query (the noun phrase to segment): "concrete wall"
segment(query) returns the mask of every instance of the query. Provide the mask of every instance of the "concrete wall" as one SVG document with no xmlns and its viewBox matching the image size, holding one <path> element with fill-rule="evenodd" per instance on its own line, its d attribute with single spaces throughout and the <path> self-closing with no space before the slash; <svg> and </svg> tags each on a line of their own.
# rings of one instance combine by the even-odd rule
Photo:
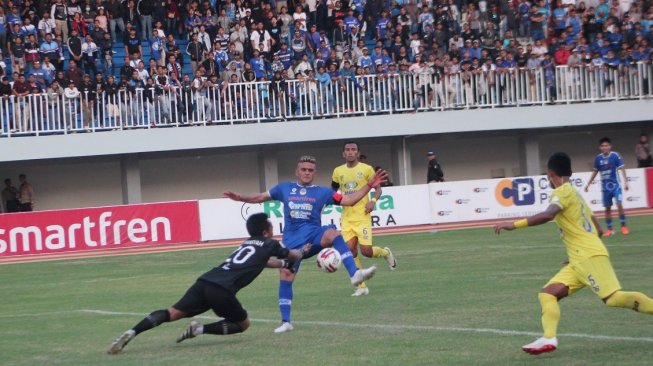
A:
<svg viewBox="0 0 653 366">
<path fill-rule="evenodd" d="M 585 127 L 444 134 L 405 137 L 410 154 L 410 161 L 412 184 L 425 183 L 426 167 L 426 151 L 433 150 L 438 154 L 447 180 L 458 180 L 491 178 L 493 170 L 502 169 L 506 176 L 519 176 L 520 156 L 520 138 L 526 133 L 536 136 L 539 143 L 541 172 L 543 173 L 548 155 L 557 151 L 566 151 L 572 156 L 575 171 L 590 171 L 600 137 L 609 136 L 613 139 L 614 149 L 621 153 L 628 167 L 636 166 L 633 150 L 644 124 L 626 124 Z M 293 180 L 296 160 L 303 154 L 314 155 L 318 161 L 317 184 L 330 185 L 332 169 L 343 162 L 341 155 L 343 140 L 323 142 L 303 143 L 183 152 L 150 153 L 139 156 L 141 173 L 142 197 L 144 202 L 215 198 L 227 189 L 245 193 L 259 192 L 261 188 L 259 159 L 260 153 L 278 157 L 278 181 Z M 38 210 L 123 204 L 122 198 L 119 156 L 0 163 L 0 178 L 11 177 L 16 185 L 18 174 L 25 173 L 36 190 Z M 392 168 L 392 141 L 401 141 L 402 137 L 359 139 L 362 152 L 367 155 L 369 164 Z M 401 172 L 391 172 L 396 183 Z"/>
</svg>

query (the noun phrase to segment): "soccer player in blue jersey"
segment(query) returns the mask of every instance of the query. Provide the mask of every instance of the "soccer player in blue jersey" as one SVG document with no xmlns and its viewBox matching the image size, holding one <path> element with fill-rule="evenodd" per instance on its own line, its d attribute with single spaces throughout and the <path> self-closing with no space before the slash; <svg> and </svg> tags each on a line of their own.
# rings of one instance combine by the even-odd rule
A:
<svg viewBox="0 0 653 366">
<path fill-rule="evenodd" d="M 617 152 L 612 151 L 611 138 L 605 137 L 599 141 L 599 148 L 601 153 L 596 156 L 594 164 L 593 172 L 585 188 L 585 192 L 587 192 L 596 175 L 600 173 L 602 188 L 602 199 L 605 210 L 605 217 L 607 229 L 602 236 L 606 237 L 614 234 L 612 220 L 612 214 L 611 209 L 614 199 L 618 209 L 621 226 L 621 233 L 625 235 L 629 235 L 629 230 L 626 224 L 626 219 L 622 203 L 623 195 L 617 171 L 621 171 L 623 178 L 623 187 L 626 192 L 629 188 L 624 162 Z"/>
<path fill-rule="evenodd" d="M 302 247 L 306 243 L 313 244 L 306 258 L 315 255 L 324 247 L 333 247 L 341 254 L 343 263 L 347 270 L 353 286 L 357 286 L 362 282 L 372 277 L 376 270 L 375 266 L 366 269 L 358 270 L 350 250 L 343 238 L 333 225 L 322 226 L 321 219 L 321 213 L 324 207 L 331 204 L 337 204 L 343 206 L 352 206 L 368 194 L 372 188 L 377 188 L 387 180 L 387 173 L 382 170 L 377 171 L 364 187 L 344 197 L 329 187 L 312 185 L 316 172 L 316 159 L 311 156 L 302 156 L 298 162 L 295 174 L 297 178 L 297 182 L 284 182 L 272 187 L 269 191 L 250 195 L 243 195 L 233 192 L 225 192 L 224 196 L 236 201 L 251 203 L 260 203 L 271 200 L 281 201 L 284 205 L 284 223 L 283 242 L 285 246 L 291 249 Z M 280 270 L 279 301 L 282 323 L 274 332 L 281 333 L 294 329 L 291 323 L 291 308 L 293 296 L 292 284 L 299 269 L 300 261 L 295 264 L 294 271 L 287 269 Z"/>
</svg>

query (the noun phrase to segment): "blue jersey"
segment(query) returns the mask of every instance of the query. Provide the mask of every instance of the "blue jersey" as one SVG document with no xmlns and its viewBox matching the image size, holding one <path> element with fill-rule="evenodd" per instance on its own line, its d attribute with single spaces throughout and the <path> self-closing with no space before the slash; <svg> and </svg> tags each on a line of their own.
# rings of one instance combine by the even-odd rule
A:
<svg viewBox="0 0 653 366">
<path fill-rule="evenodd" d="M 604 156 L 602 153 L 597 155 L 594 164 L 594 169 L 598 171 L 600 175 L 602 184 L 602 189 L 605 191 L 611 191 L 617 188 L 620 188 L 619 178 L 617 173 L 619 168 L 624 167 L 624 162 L 617 152 L 610 152 L 608 156 Z"/>
<path fill-rule="evenodd" d="M 319 240 L 323 232 L 321 220 L 321 213 L 325 206 L 340 202 L 339 195 L 330 188 L 317 185 L 303 186 L 295 182 L 283 182 L 271 188 L 268 193 L 272 199 L 280 201 L 284 204 L 284 224 L 283 241 L 286 246 L 290 248 L 294 248 L 310 242 L 311 244 L 319 245 Z"/>
</svg>

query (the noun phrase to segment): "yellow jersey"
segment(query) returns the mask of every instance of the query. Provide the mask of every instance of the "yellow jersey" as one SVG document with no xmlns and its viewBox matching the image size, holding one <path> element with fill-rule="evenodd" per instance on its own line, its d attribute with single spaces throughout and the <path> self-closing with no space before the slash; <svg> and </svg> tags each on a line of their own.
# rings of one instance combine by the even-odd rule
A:
<svg viewBox="0 0 653 366">
<path fill-rule="evenodd" d="M 558 206 L 562 209 L 555 217 L 555 221 L 559 228 L 561 238 L 565 245 L 569 261 L 571 265 L 581 262 L 590 257 L 601 255 L 609 256 L 607 249 L 597 234 L 597 230 L 592 221 L 592 213 L 584 200 L 578 192 L 574 189 L 570 183 L 565 183 L 554 190 L 550 198 L 550 204 Z"/>
<path fill-rule="evenodd" d="M 365 186 L 375 173 L 374 169 L 369 165 L 360 162 L 355 166 L 351 168 L 344 164 L 334 169 L 331 180 L 339 184 L 339 189 L 344 196 L 349 195 Z M 365 206 L 369 201 L 369 197 L 367 194 L 353 206 L 343 207 L 341 221 L 353 222 L 370 221 L 371 214 L 365 213 Z"/>
</svg>

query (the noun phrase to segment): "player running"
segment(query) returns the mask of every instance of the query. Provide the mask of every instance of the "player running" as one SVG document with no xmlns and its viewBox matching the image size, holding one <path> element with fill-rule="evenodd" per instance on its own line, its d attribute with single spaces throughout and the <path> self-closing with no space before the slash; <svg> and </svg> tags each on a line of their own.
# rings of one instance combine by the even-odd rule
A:
<svg viewBox="0 0 653 366">
<path fill-rule="evenodd" d="M 250 325 L 247 313 L 235 296 L 238 291 L 251 283 L 262 271 L 265 267 L 290 269 L 308 252 L 301 250 L 289 250 L 272 238 L 273 232 L 272 226 L 265 213 L 258 213 L 249 217 L 246 224 L 247 230 L 251 237 L 242 243 L 222 264 L 201 275 L 178 302 L 168 309 L 157 310 L 151 313 L 132 328 L 126 331 L 113 342 L 108 350 L 108 354 L 117 354 L 137 335 L 164 323 L 198 315 L 211 309 L 224 320 L 204 325 L 194 320 L 177 339 L 177 343 L 204 334 L 226 335 L 244 332 Z M 280 259 L 274 259 L 270 256 L 275 256 Z"/>
<path fill-rule="evenodd" d="M 358 256 L 357 246 L 360 245 L 361 253 L 368 258 L 385 258 L 392 271 L 396 268 L 396 261 L 389 247 L 382 248 L 372 245 L 371 213 L 374 209 L 375 204 L 382 194 L 382 188 L 375 188 L 374 197 L 370 200 L 368 195 L 365 196 L 353 206 L 343 207 L 341 219 L 341 233 L 353 255 L 356 265 L 360 269 L 362 265 Z M 335 168 L 332 175 L 332 188 L 346 196 L 362 188 L 376 174 L 371 166 L 359 161 L 360 153 L 358 143 L 351 141 L 344 144 L 342 154 L 346 163 Z M 369 295 L 369 289 L 363 281 L 351 296 Z"/>
<path fill-rule="evenodd" d="M 557 328 L 560 318 L 559 300 L 587 286 L 610 307 L 629 308 L 642 313 L 653 314 L 653 300 L 642 293 L 622 291 L 620 284 L 612 267 L 608 252 L 600 237 L 602 233 L 597 221 L 583 199 L 570 183 L 569 179 L 572 174 L 571 161 L 566 153 L 554 153 L 548 161 L 548 177 L 551 185 L 554 189 L 550 199 L 550 204 L 544 212 L 513 222 L 506 222 L 495 225 L 494 230 L 497 235 L 503 230 L 510 230 L 538 225 L 554 220 L 559 228 L 562 240 L 565 245 L 569 262 L 545 285 L 538 296 L 542 309 L 543 336 L 535 341 L 522 347 L 523 351 L 532 354 L 539 354 L 556 350 L 558 343 L 556 336 Z"/>
<path fill-rule="evenodd" d="M 283 244 L 289 248 L 297 248 L 306 243 L 313 244 L 307 257 L 315 255 L 324 247 L 332 247 L 340 253 L 351 280 L 352 285 L 356 286 L 374 275 L 376 267 L 359 270 L 345 241 L 333 225 L 321 226 L 321 213 L 324 207 L 331 204 L 338 204 L 344 206 L 350 206 L 355 204 L 369 193 L 372 188 L 378 189 L 381 183 L 387 179 L 386 171 L 379 171 L 359 190 L 345 197 L 328 187 L 312 185 L 316 172 L 316 159 L 311 156 L 302 156 L 298 162 L 295 173 L 298 181 L 280 183 L 266 192 L 244 196 L 233 192 L 225 192 L 224 196 L 236 201 L 251 203 L 260 203 L 271 200 L 281 201 L 284 205 L 284 221 Z M 292 284 L 299 269 L 301 261 L 296 261 L 293 272 L 288 269 L 280 269 L 279 300 L 279 305 L 282 321 L 281 325 L 274 330 L 275 334 L 293 330 L 291 322 L 291 308 L 293 296 Z"/>
<path fill-rule="evenodd" d="M 623 195 L 620 184 L 617 171 L 620 170 L 623 176 L 623 184 L 625 191 L 629 191 L 628 182 L 623 160 L 617 152 L 611 151 L 612 147 L 610 138 L 604 137 L 599 142 L 599 148 L 601 153 L 596 156 L 594 165 L 593 172 L 585 188 L 585 192 L 587 192 L 592 182 L 598 173 L 600 173 L 602 188 L 602 199 L 605 210 L 605 217 L 607 229 L 604 235 L 606 237 L 614 234 L 612 220 L 612 213 L 611 208 L 613 204 L 613 198 L 616 203 L 618 209 L 621 226 L 621 233 L 625 235 L 629 235 L 629 230 L 626 224 L 626 220 L 622 202 Z"/>
</svg>

